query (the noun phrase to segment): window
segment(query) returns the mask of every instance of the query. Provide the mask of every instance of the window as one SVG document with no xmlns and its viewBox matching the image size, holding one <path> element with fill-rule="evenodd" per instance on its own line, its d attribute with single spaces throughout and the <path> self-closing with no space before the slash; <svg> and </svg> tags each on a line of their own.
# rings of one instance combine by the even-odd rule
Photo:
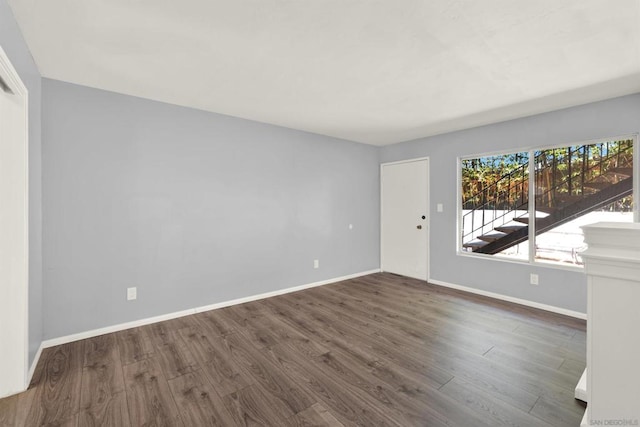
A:
<svg viewBox="0 0 640 427">
<path fill-rule="evenodd" d="M 488 255 L 519 260 L 579 266 L 583 263 L 580 254 L 585 247 L 581 226 L 600 221 L 630 222 L 634 220 L 633 176 L 634 172 L 634 138 L 624 138 L 593 143 L 461 159 L 461 210 L 460 214 L 461 250 L 466 253 Z"/>
<path fill-rule="evenodd" d="M 512 245 L 499 246 L 495 241 L 505 236 L 510 227 L 522 228 L 523 224 L 517 223 L 517 218 L 527 215 L 529 199 L 529 153 L 525 152 L 513 153 L 462 160 L 462 246 L 465 251 L 489 254 L 498 254 L 515 258 L 528 259 L 527 245 L 522 245 L 517 242 Z"/>
</svg>

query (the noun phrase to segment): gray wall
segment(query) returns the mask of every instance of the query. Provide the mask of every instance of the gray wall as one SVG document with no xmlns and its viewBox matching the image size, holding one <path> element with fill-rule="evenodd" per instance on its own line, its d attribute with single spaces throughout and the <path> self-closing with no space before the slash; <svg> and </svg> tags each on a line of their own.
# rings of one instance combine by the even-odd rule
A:
<svg viewBox="0 0 640 427">
<path fill-rule="evenodd" d="M 5 0 L 0 0 L 0 45 L 11 61 L 29 92 L 29 233 L 29 362 L 31 363 L 42 340 L 43 333 L 42 310 L 42 217 L 41 194 L 41 122 L 40 118 L 41 110 L 41 77 L 14 18 L 10 8 Z"/>
<path fill-rule="evenodd" d="M 199 306 L 379 268 L 379 161 L 377 148 L 245 120 L 184 108 L 50 80 L 43 78 L 43 178 L 45 298 L 44 313 L 46 339 Z M 126 302 L 126 287 L 138 286 L 138 300 Z M 320 259 L 320 269 L 313 270 L 313 259 Z"/>
<path fill-rule="evenodd" d="M 640 132 L 640 94 L 628 96 L 505 122 L 383 147 L 380 152 L 381 162 L 387 162 L 426 156 L 430 156 L 431 236 L 430 278 L 438 280 L 586 313 L 586 278 L 583 273 L 547 267 L 517 264 L 456 255 L 456 229 L 457 157 L 503 150 L 524 149 L 547 145 L 569 143 Z M 529 273 L 539 273 L 540 285 L 536 287 L 529 284 Z M 437 203 L 444 203 L 444 213 L 437 213 L 435 207 Z"/>
</svg>

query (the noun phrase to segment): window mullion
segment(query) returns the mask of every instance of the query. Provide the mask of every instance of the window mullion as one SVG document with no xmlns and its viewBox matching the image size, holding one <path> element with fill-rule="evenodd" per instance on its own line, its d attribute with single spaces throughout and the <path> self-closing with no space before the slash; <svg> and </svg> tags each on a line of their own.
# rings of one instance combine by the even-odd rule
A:
<svg viewBox="0 0 640 427">
<path fill-rule="evenodd" d="M 529 262 L 533 264 L 535 257 L 535 229 L 536 225 L 535 214 L 535 151 L 529 151 L 529 199 L 528 203 L 529 219 L 529 225 L 528 229 L 529 237 L 528 241 L 529 243 Z"/>
<path fill-rule="evenodd" d="M 633 147 L 632 171 L 633 175 L 632 187 L 633 191 L 632 193 L 633 195 L 632 199 L 633 201 L 633 218 L 634 222 L 640 222 L 640 156 L 638 144 L 638 135 L 634 135 L 632 139 Z"/>
</svg>

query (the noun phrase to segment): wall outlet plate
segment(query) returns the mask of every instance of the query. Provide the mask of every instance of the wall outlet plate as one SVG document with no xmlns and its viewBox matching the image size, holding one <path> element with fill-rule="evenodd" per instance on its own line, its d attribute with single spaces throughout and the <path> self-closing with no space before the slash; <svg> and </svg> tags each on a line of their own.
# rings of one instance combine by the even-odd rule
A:
<svg viewBox="0 0 640 427">
<path fill-rule="evenodd" d="M 531 273 L 530 276 L 530 284 L 533 285 L 538 285 L 539 283 L 539 278 L 538 274 L 535 274 Z"/>
<path fill-rule="evenodd" d="M 127 300 L 136 300 L 137 298 L 137 288 L 135 287 L 129 287 L 131 288 L 127 288 Z"/>
<path fill-rule="evenodd" d="M 314 260 L 314 269 L 318 269 L 319 267 L 319 260 L 315 259 L 317 260 Z"/>
</svg>

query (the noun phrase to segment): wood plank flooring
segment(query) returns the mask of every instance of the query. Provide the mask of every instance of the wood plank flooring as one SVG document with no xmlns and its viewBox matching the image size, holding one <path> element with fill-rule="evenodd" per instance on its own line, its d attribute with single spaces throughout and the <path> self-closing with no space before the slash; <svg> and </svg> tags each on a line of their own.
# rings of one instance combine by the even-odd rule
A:
<svg viewBox="0 0 640 427">
<path fill-rule="evenodd" d="M 355 426 L 578 426 L 586 406 L 573 398 L 573 390 L 586 364 L 585 322 L 579 320 L 455 291 L 384 272 L 330 285 L 145 326 L 45 349 L 28 392 L 0 400 L 0 426 Z"/>
</svg>

